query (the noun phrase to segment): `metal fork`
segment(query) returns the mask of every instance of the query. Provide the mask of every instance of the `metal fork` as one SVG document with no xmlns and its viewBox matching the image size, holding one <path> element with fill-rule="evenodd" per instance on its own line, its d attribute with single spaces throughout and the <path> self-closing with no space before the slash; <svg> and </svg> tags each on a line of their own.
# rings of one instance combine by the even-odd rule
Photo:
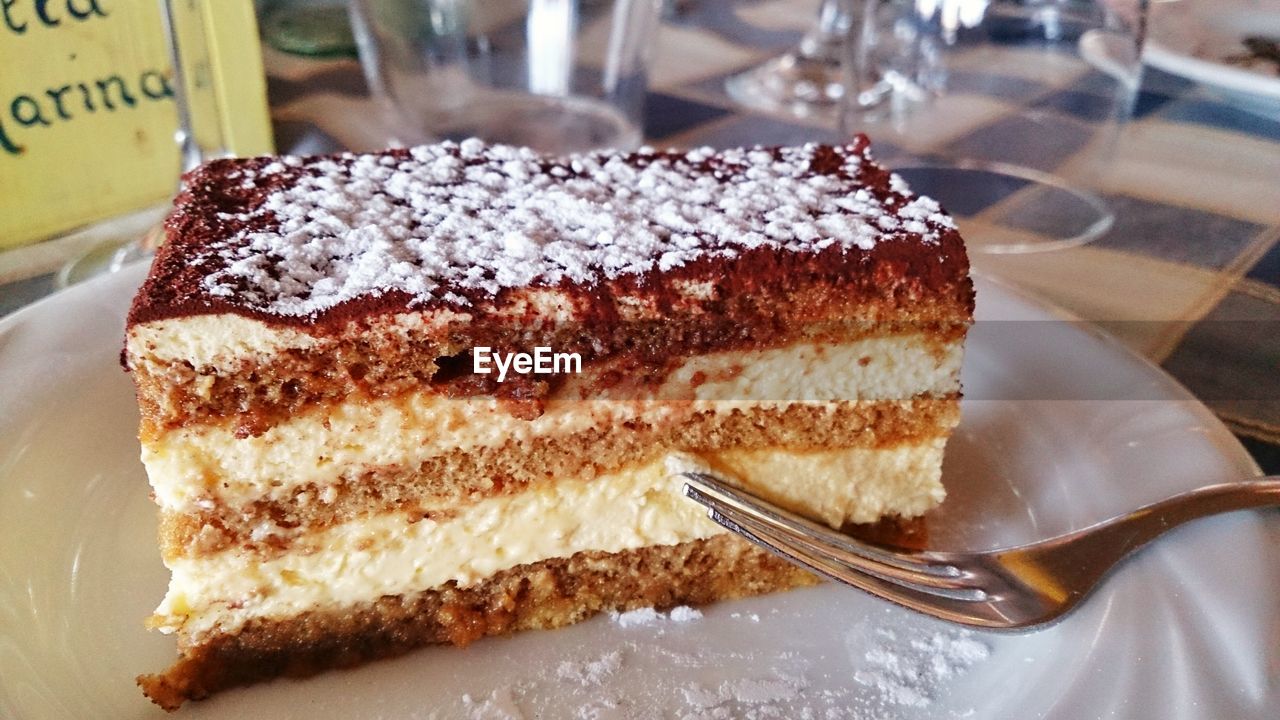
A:
<svg viewBox="0 0 1280 720">
<path fill-rule="evenodd" d="M 684 481 L 683 494 L 707 507 L 712 520 L 755 543 L 814 572 L 931 616 L 967 625 L 992 629 L 1026 628 L 1056 620 L 1080 603 L 1119 561 L 1158 536 L 1190 520 L 1229 511 L 1280 505 L 1280 475 L 1211 486 L 1183 493 L 1075 532 L 1031 544 L 984 552 L 899 551 L 863 542 L 766 502 L 703 470 L 678 473 Z"/>
</svg>

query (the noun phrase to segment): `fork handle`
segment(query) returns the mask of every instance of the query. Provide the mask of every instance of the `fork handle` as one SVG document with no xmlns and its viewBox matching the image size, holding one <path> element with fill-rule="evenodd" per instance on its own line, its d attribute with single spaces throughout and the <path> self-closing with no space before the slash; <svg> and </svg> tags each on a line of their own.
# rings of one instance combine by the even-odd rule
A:
<svg viewBox="0 0 1280 720">
<path fill-rule="evenodd" d="M 1122 522 L 1132 524 L 1145 530 L 1139 534 L 1149 540 L 1173 528 L 1198 518 L 1239 510 L 1280 505 L 1280 476 L 1265 476 L 1250 480 L 1206 486 L 1144 506 L 1111 522 Z"/>
<path fill-rule="evenodd" d="M 1147 505 L 1127 514 L 1113 518 L 1041 544 L 1032 553 L 1041 561 L 1048 561 L 1059 547 L 1073 547 L 1072 557 L 1090 559 L 1084 563 L 1055 563 L 1057 572 L 1075 576 L 1077 587 L 1086 587 L 1087 583 L 1104 573 L 1113 564 L 1166 532 L 1195 519 L 1243 509 L 1280 506 L 1280 476 L 1265 476 L 1250 480 L 1206 486 Z"/>
</svg>

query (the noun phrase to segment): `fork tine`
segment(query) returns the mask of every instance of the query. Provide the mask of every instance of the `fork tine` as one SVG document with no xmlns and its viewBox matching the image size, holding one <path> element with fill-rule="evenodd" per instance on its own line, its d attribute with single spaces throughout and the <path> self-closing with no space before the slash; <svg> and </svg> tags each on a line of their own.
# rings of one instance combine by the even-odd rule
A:
<svg viewBox="0 0 1280 720">
<path fill-rule="evenodd" d="M 860 572 L 819 554 L 810 552 L 800 547 L 777 541 L 762 528 L 759 535 L 716 510 L 710 510 L 709 515 L 716 521 L 748 540 L 780 556 L 828 578 L 851 586 L 915 611 L 945 620 L 972 626 L 988 628 L 1007 628 L 1013 626 L 994 603 L 959 599 L 903 585 L 895 581 Z"/>
<path fill-rule="evenodd" d="M 931 562 L 932 553 L 921 553 L 916 557 L 863 543 L 851 537 L 784 509 L 765 505 L 755 497 L 708 473 L 702 472 L 685 472 L 680 475 L 685 481 L 685 494 L 705 505 L 709 503 L 690 494 L 691 488 L 705 498 L 712 499 L 722 506 L 726 506 L 757 519 L 792 536 L 810 542 L 815 542 L 828 553 L 838 551 L 841 560 L 860 567 L 871 561 L 912 574 L 901 576 L 908 581 L 922 581 L 916 574 L 957 580 L 964 578 L 964 574 L 955 566 L 945 562 Z M 952 582 L 946 587 L 969 587 L 966 583 Z"/>
<path fill-rule="evenodd" d="M 770 545 L 786 546 L 782 550 L 789 552 L 794 549 L 818 556 L 854 571 L 861 572 L 940 596 L 972 602 L 986 600 L 984 592 L 964 582 L 962 578 L 930 574 L 883 563 L 809 537 L 802 531 L 773 523 L 727 505 L 712 497 L 706 496 L 694 487 L 689 497 L 709 507 L 713 520 L 738 532 L 749 531 L 758 538 L 770 540 Z"/>
</svg>

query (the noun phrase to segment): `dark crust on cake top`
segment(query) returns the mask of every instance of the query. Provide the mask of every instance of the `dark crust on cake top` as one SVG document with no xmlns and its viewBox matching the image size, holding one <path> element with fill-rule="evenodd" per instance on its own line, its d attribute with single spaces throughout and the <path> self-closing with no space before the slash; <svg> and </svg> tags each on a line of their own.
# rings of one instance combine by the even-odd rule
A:
<svg viewBox="0 0 1280 720">
<path fill-rule="evenodd" d="M 190 173 L 166 225 L 168 236 L 130 310 L 128 325 L 193 315 L 231 313 L 320 335 L 370 316 L 447 308 L 468 312 L 476 323 L 518 297 L 523 287 L 481 288 L 443 281 L 428 298 L 396 289 L 371 291 L 307 314 L 277 313 L 241 299 L 233 285 L 244 280 L 227 274 L 228 258 L 216 250 L 251 233 L 278 231 L 273 213 L 260 211 L 271 195 L 321 173 L 321 167 L 349 166 L 361 158 L 386 159 L 389 163 L 409 158 L 411 150 L 390 150 L 371 156 L 343 155 L 282 162 L 272 157 L 214 161 Z M 608 277 L 599 273 L 583 281 L 562 277 L 553 282 L 535 279 L 528 286 L 557 288 L 569 298 L 577 322 L 602 334 L 619 323 L 617 297 L 638 294 L 654 300 L 658 309 L 675 306 L 682 300 L 680 281 L 714 281 L 719 295 L 753 294 L 767 288 L 824 280 L 846 285 L 853 296 L 892 297 L 901 294 L 906 301 L 921 297 L 943 297 L 972 311 L 972 292 L 963 242 L 948 220 L 935 214 L 909 226 L 929 228 L 925 234 L 905 231 L 902 221 L 894 231 L 878 230 L 873 242 L 860 246 L 836 243 L 820 249 L 783 249 L 770 245 L 739 249 L 733 254 L 706 252 L 664 269 L 657 267 Z M 858 136 L 849 146 L 807 148 L 813 154 L 801 176 L 828 175 L 846 184 L 849 195 L 864 188 L 878 203 L 901 209 L 913 196 L 869 157 L 866 137 Z M 688 154 L 670 151 L 634 153 L 620 157 L 635 169 L 661 160 L 692 176 L 716 175 L 723 183 L 735 178 L 719 153 Z M 570 160 L 537 159 L 542 172 L 570 178 L 575 171 Z M 220 294 L 213 292 L 208 279 L 220 273 L 225 280 Z M 498 163 L 483 154 L 464 163 Z M 775 148 L 763 150 L 778 159 L 785 150 Z M 274 278 L 277 270 L 268 266 L 265 274 Z"/>
</svg>

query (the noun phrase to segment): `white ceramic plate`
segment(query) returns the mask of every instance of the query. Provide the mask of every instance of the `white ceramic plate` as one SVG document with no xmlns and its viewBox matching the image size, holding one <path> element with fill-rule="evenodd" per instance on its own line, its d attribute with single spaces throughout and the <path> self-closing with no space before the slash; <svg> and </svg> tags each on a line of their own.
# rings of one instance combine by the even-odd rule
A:
<svg viewBox="0 0 1280 720">
<path fill-rule="evenodd" d="M 235 691 L 183 708 L 189 718 L 343 718 L 1034 717 L 1274 718 L 1280 662 L 1280 515 L 1252 512 L 1207 519 L 1178 531 L 1124 566 L 1075 615 L 1044 630 L 1022 634 L 964 633 L 836 585 L 717 605 L 692 622 L 658 621 L 631 628 L 604 617 L 563 630 L 479 642 L 467 649 L 430 648 L 403 658 L 301 681 L 286 680 Z M 163 594 L 167 576 L 155 548 L 155 516 L 138 456 L 131 382 L 118 366 L 124 312 L 143 270 L 136 267 L 55 296 L 0 323 L 0 718 L 161 718 L 133 684 L 134 674 L 164 668 L 173 657 L 172 639 L 145 631 L 141 623 Z M 979 318 L 966 359 L 964 421 L 949 447 L 945 475 L 952 496 L 929 525 L 936 546 L 991 547 L 1063 532 L 1187 488 L 1256 474 L 1249 457 L 1212 415 L 1158 370 L 1008 289 L 984 280 L 979 283 Z M 995 319 L 1039 322 L 1002 326 Z"/>
<path fill-rule="evenodd" d="M 1226 62 L 1224 58 L 1244 52 L 1243 38 L 1256 35 L 1280 39 L 1280 3 L 1275 0 L 1214 0 L 1214 1 L 1159 3 L 1152 6 L 1148 37 L 1144 50 L 1144 61 L 1149 65 L 1203 84 L 1237 104 L 1271 115 L 1280 113 L 1280 75 L 1260 67 L 1244 67 Z"/>
</svg>

